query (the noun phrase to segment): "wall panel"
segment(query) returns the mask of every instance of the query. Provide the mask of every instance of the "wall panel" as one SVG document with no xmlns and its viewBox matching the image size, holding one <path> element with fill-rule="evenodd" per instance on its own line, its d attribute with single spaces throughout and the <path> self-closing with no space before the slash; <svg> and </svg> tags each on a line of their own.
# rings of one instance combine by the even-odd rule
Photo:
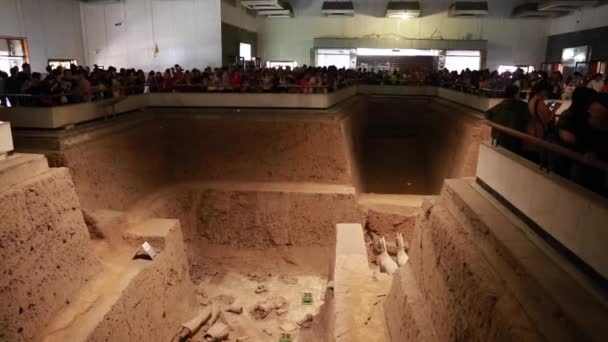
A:
<svg viewBox="0 0 608 342">
<path fill-rule="evenodd" d="M 44 71 L 49 58 L 59 58 L 74 59 L 83 62 L 83 43 L 80 26 L 79 2 L 71 0 L 1 0 L 0 5 L 0 36 L 24 37 L 28 39 L 30 58 L 30 62 L 34 71 Z"/>
<path fill-rule="evenodd" d="M 125 2 L 115 3 L 98 3 L 80 4 L 83 15 L 83 29 L 87 54 L 87 64 L 113 65 L 117 67 L 132 67 L 147 70 L 161 70 L 179 64 L 186 68 L 213 66 L 219 66 L 221 62 L 221 21 L 220 0 L 130 0 Z M 160 52 L 155 56 L 154 50 L 157 43 Z"/>
</svg>

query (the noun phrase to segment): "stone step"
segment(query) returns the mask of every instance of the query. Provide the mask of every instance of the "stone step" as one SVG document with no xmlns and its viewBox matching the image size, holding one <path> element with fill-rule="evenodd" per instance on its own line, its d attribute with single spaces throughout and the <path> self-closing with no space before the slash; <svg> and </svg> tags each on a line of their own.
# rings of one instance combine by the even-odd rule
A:
<svg viewBox="0 0 608 342">
<path fill-rule="evenodd" d="M 179 243 L 179 241 L 175 241 L 172 238 L 172 229 L 175 229 L 175 224 L 176 220 L 170 219 L 152 218 L 138 223 L 130 227 L 124 232 L 123 237 L 126 242 L 133 246 L 139 246 L 145 242 L 147 242 L 156 249 L 161 250 L 165 250 L 170 242 Z"/>
<path fill-rule="evenodd" d="M 388 291 L 390 284 L 390 277 L 384 274 L 376 274 L 369 268 L 366 248 L 361 224 L 338 224 L 336 228 L 336 250 L 332 278 L 334 282 L 334 295 L 329 306 L 332 311 L 329 316 L 332 321 L 329 325 L 329 340 L 342 342 L 353 341 L 368 341 L 383 342 L 388 340 L 382 302 Z"/>
<path fill-rule="evenodd" d="M 79 203 L 68 168 L 47 168 L 44 156 L 33 156 L 32 163 L 45 171 L 0 191 L 0 308 L 0 341 L 36 341 L 36 338 L 58 311 L 64 309 L 75 297 L 75 293 L 85 286 L 101 271 L 102 267 L 92 251 L 93 247 L 82 216 Z M 31 175 L 28 168 L 17 167 L 12 171 L 18 176 Z M 5 178 L 0 175 L 0 182 Z"/>
<path fill-rule="evenodd" d="M 86 211 L 84 212 L 85 220 L 93 238 L 102 238 L 106 240 L 110 243 L 121 243 L 125 229 L 128 225 L 128 221 L 126 213 L 122 211 L 99 209 L 100 210 Z"/>
<path fill-rule="evenodd" d="M 124 234 L 126 243 L 121 245 L 111 244 L 105 240 L 94 240 L 95 252 L 101 260 L 104 267 L 103 271 L 79 292 L 78 299 L 57 315 L 43 335 L 42 341 L 48 342 L 109 340 L 116 341 L 171 340 L 177 329 L 192 313 L 196 304 L 193 285 L 190 280 L 188 266 L 179 221 L 167 219 L 150 219 L 126 230 Z M 148 241 L 160 253 L 152 260 L 132 259 L 142 241 Z"/>
<path fill-rule="evenodd" d="M 0 191 L 7 188 L 15 185 L 23 181 L 44 173 L 49 169 L 47 160 L 44 155 L 38 154 L 28 154 L 16 153 L 5 158 L 7 159 L 0 160 Z"/>
<path fill-rule="evenodd" d="M 554 341 L 579 339 L 600 340 L 608 336 L 608 300 L 605 293 L 595 287 L 567 261 L 541 240 L 536 237 L 528 227 L 471 180 L 446 180 L 439 203 L 446 208 L 473 244 L 469 248 L 477 250 L 496 278 L 505 285 L 505 290 L 517 301 L 532 324 L 546 339 Z"/>
<path fill-rule="evenodd" d="M 362 193 L 357 196 L 357 204 L 363 209 L 379 212 L 385 214 L 392 214 L 406 216 L 416 216 L 424 200 L 430 196 L 418 195 L 404 195 L 386 194 Z"/>
<path fill-rule="evenodd" d="M 88 341 L 100 324 L 104 321 L 105 317 L 110 316 L 112 310 L 125 296 L 127 290 L 134 280 L 152 262 L 144 260 L 131 260 L 134 253 L 133 248 L 117 250 L 104 246 L 106 242 L 96 242 L 96 249 L 108 255 L 102 256 L 104 271 L 80 291 L 78 298 L 60 313 L 56 317 L 48 327 L 43 341 L 47 342 L 80 341 Z"/>
</svg>

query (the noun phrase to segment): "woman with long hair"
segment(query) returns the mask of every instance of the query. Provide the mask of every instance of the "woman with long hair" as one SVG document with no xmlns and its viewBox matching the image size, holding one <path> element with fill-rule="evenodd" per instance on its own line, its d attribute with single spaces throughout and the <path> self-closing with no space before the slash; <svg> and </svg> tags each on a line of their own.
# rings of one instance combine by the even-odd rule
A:
<svg viewBox="0 0 608 342">
<path fill-rule="evenodd" d="M 550 133 L 555 131 L 556 115 L 556 111 L 561 107 L 561 103 L 554 102 L 551 107 L 545 103 L 551 90 L 549 83 L 545 80 L 542 80 L 533 87 L 528 104 L 528 110 L 530 114 L 530 118 L 527 129 L 527 133 L 537 138 L 548 141 Z M 524 144 L 524 152 L 528 158 L 534 161 L 540 161 L 541 154 L 542 150 L 536 146 L 531 144 Z"/>
</svg>

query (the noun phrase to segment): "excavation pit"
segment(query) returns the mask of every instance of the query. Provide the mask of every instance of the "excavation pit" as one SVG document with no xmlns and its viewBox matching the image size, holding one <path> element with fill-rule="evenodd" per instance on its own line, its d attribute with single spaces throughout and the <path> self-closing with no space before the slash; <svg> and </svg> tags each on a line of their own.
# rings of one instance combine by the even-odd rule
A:
<svg viewBox="0 0 608 342">
<path fill-rule="evenodd" d="M 488 215 L 466 208 L 487 205 L 473 181 L 480 142 L 490 135 L 477 112 L 429 96 L 356 96 L 327 110 L 149 108 L 106 120 L 86 123 L 69 130 L 42 131 L 15 130 L 16 150 L 44 154 L 53 168 L 47 168 L 42 157 L 26 157 L 22 165 L 31 164 L 32 175 L 13 165 L 13 183 L 0 190 L 1 204 L 10 209 L 1 219 L 2 238 L 24 246 L 4 251 L 3 279 L 1 296 L 0 339 L 22 341 L 171 341 L 189 320 L 206 308 L 216 307 L 222 312 L 218 320 L 230 326 L 230 342 L 247 335 L 250 341 L 278 341 L 282 333 L 290 333 L 293 341 L 436 341 L 497 338 L 540 339 L 562 332 L 569 336 L 588 331 L 591 325 L 573 317 L 574 308 L 543 292 L 547 284 L 511 254 L 511 246 L 489 233 Z M 377 241 L 385 235 L 393 259 L 397 232 L 403 234 L 411 261 L 391 276 L 379 272 Z M 144 241 L 160 252 L 151 260 L 131 260 Z M 541 304 L 528 301 L 523 287 L 544 295 Z M 542 316 L 558 311 L 568 324 L 558 325 Z M 34 276 L 30 266 L 16 261 L 34 255 L 39 264 Z M 190 341 L 203 341 L 208 327 L 204 325 Z M 576 284 L 556 269 L 555 276 L 577 290 Z M 606 308 L 590 305 L 599 318 Z M 269 310 L 266 301 L 273 299 L 281 304 Z M 230 306 L 243 307 L 242 313 L 225 311 Z M 313 322 L 296 324 L 309 313 Z M 458 182 L 443 182 L 448 178 L 461 178 Z M 29 204 L 39 211 L 24 211 Z M 34 254 L 22 254 L 31 247 Z M 39 262 L 44 254 L 49 262 Z"/>
</svg>

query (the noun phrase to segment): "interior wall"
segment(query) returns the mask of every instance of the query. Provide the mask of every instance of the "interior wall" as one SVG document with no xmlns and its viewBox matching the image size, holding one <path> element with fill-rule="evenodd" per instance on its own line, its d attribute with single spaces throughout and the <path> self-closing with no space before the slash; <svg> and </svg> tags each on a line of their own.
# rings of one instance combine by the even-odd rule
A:
<svg viewBox="0 0 608 342">
<path fill-rule="evenodd" d="M 572 47 L 583 46 L 589 46 L 591 50 L 590 60 L 595 61 L 604 61 L 608 60 L 608 44 L 605 43 L 608 36 L 608 26 L 603 26 L 605 27 L 584 30 L 575 32 L 564 33 L 556 35 L 550 36 L 548 40 L 546 60 L 552 62 L 557 61 L 561 61 L 563 49 Z"/>
<path fill-rule="evenodd" d="M 252 45 L 252 56 L 257 57 L 258 36 L 257 32 L 260 19 L 254 15 L 250 14 L 235 0 L 221 0 L 222 38 L 222 65 L 229 65 L 235 62 L 235 56 L 239 56 L 240 43 L 247 43 Z"/>
<path fill-rule="evenodd" d="M 186 68 L 213 66 L 221 66 L 221 9 L 219 0 L 130 0 L 119 2 L 81 3 L 81 11 L 86 63 L 108 66 L 140 68 L 146 70 L 159 70 L 178 64 Z M 158 44 L 158 53 L 155 57 L 155 48 Z"/>
<path fill-rule="evenodd" d="M 596 28 L 608 25 L 608 5 L 602 5 L 604 6 L 584 8 L 574 11 L 569 15 L 557 18 L 551 20 L 548 31 L 549 36 L 578 31 Z"/>
<path fill-rule="evenodd" d="M 257 32 L 260 21 L 256 16 L 248 14 L 244 8 L 238 4 L 238 1 L 234 0 L 221 0 L 221 22 L 229 24 L 251 32 Z"/>
<path fill-rule="evenodd" d="M 251 45 L 251 55 L 256 58 L 257 54 L 257 33 L 223 22 L 222 23 L 222 65 L 231 65 L 236 61 L 236 57 L 240 56 L 240 43 L 246 43 Z"/>
<path fill-rule="evenodd" d="M 479 18 L 449 18 L 447 12 L 449 3 L 445 1 L 421 2 L 423 17 L 410 19 L 383 18 L 383 14 L 356 7 L 357 14 L 350 18 L 326 18 L 320 16 L 320 0 L 314 0 L 304 8 L 294 8 L 295 17 L 291 19 L 264 19 L 260 27 L 260 47 L 261 57 L 266 60 L 294 60 L 300 64 L 310 64 L 314 38 L 328 37 L 351 38 L 364 38 L 457 39 L 475 39 L 488 41 L 487 67 L 494 69 L 503 64 L 525 64 L 538 65 L 544 60 L 548 21 L 540 19 L 513 19 L 509 17 L 514 4 L 506 4 L 501 1 L 493 1 L 489 3 L 491 16 Z"/>
<path fill-rule="evenodd" d="M 0 5 L 0 36 L 23 37 L 28 39 L 30 63 L 34 71 L 44 71 L 49 58 L 66 59 L 76 59 L 79 63 L 83 63 L 83 44 L 81 29 L 79 6 L 77 1 L 69 0 L 1 0 Z"/>
</svg>

